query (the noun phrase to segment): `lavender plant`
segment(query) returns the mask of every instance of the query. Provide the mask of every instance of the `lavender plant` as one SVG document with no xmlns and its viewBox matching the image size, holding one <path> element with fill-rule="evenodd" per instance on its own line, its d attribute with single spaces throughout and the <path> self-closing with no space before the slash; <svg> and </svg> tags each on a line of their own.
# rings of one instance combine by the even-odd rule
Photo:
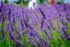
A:
<svg viewBox="0 0 70 47">
<path fill-rule="evenodd" d="M 30 9 L 30 10 L 27 8 L 20 6 L 11 5 L 7 4 L 0 4 L 0 46 L 3 47 L 69 47 L 70 45 L 69 46 L 70 42 L 70 12 L 69 14 L 70 10 L 70 4 L 60 4 L 62 5 L 58 4 L 54 4 L 53 6 L 50 6 L 46 4 L 41 5 L 34 9 Z"/>
</svg>

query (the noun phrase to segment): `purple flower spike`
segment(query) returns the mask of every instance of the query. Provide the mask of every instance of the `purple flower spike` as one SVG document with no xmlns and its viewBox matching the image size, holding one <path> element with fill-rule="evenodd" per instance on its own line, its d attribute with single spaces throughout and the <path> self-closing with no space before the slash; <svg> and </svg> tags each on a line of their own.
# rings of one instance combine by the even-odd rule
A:
<svg viewBox="0 0 70 47">
<path fill-rule="evenodd" d="M 70 40 L 70 34 L 67 38 L 67 40 Z"/>
<path fill-rule="evenodd" d="M 10 38 L 10 39 L 15 40 L 14 35 L 10 33 L 9 32 Z"/>
<path fill-rule="evenodd" d="M 18 47 L 22 47 L 22 42 L 19 40 L 15 40 L 17 44 Z"/>
</svg>

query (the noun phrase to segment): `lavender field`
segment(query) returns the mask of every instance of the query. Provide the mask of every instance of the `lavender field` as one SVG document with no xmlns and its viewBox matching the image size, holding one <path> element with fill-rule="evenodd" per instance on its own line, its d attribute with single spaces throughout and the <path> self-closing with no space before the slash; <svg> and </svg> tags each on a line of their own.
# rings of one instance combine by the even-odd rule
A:
<svg viewBox="0 0 70 47">
<path fill-rule="evenodd" d="M 27 7 L 14 5 L 12 4 L 6 4 L 2 3 L 1 5 L 0 3 L 0 47 L 70 47 L 70 4 L 66 4 L 62 3 L 64 4 L 59 4 L 55 3 L 54 5 L 50 5 L 46 4 L 39 5 L 34 9 L 28 9 Z"/>
</svg>

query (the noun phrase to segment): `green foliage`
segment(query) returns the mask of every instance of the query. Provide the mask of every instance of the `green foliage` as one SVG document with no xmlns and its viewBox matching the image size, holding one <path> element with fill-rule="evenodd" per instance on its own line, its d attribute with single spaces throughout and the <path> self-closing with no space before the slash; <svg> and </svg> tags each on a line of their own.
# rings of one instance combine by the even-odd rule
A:
<svg viewBox="0 0 70 47">
<path fill-rule="evenodd" d="M 60 1 L 58 2 L 57 3 L 57 4 L 61 4 L 64 3 Z"/>
<path fill-rule="evenodd" d="M 8 0 L 4 0 L 4 3 L 8 3 Z"/>
<path fill-rule="evenodd" d="M 6 31 L 5 33 L 6 43 L 7 47 L 12 47 L 10 37 L 9 39 L 9 35 Z"/>
<path fill-rule="evenodd" d="M 39 0 L 40 5 L 41 4 L 44 3 L 44 0 Z"/>
<path fill-rule="evenodd" d="M 26 6 L 28 6 L 29 1 L 23 1 L 23 5 Z"/>
<path fill-rule="evenodd" d="M 70 23 L 68 23 L 68 30 L 67 31 L 70 36 Z"/>
</svg>

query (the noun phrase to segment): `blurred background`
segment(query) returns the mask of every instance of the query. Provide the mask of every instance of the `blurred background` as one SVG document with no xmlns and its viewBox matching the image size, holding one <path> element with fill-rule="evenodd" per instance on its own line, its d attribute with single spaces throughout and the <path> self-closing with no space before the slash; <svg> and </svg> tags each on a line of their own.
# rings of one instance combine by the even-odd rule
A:
<svg viewBox="0 0 70 47">
<path fill-rule="evenodd" d="M 22 1 L 23 5 L 27 6 L 29 2 L 30 1 L 32 0 L 2 0 L 4 3 L 13 4 L 21 4 Z M 59 3 L 69 3 L 70 5 L 70 0 L 56 0 L 58 4 Z M 46 3 L 47 3 L 51 0 L 37 0 L 37 3 L 39 4 Z M 0 0 L 0 2 L 2 1 Z"/>
</svg>

